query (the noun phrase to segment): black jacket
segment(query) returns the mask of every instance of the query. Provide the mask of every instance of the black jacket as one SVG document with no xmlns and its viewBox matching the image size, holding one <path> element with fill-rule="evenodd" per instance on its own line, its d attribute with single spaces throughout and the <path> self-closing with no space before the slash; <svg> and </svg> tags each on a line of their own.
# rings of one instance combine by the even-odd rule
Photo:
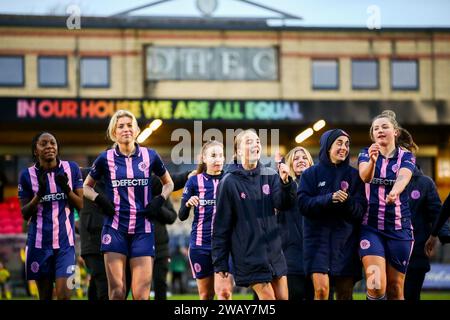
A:
<svg viewBox="0 0 450 320">
<path fill-rule="evenodd" d="M 169 237 L 166 225 L 174 223 L 177 217 L 177 214 L 170 199 L 167 199 L 162 206 L 161 211 L 157 218 L 152 221 L 154 226 L 155 238 L 155 259 L 166 258 L 170 257 L 169 242 Z M 188 174 L 191 172 L 186 172 L 182 173 L 171 175 L 174 185 L 174 191 L 178 190 L 183 188 L 187 180 Z M 161 194 L 162 190 L 162 184 L 158 177 L 153 174 L 151 178 L 152 194 L 154 197 Z"/>
<path fill-rule="evenodd" d="M 235 281 L 238 286 L 248 286 L 254 283 L 269 282 L 276 278 L 287 274 L 286 262 L 282 250 L 281 242 L 275 209 L 286 210 L 292 208 L 295 203 L 295 193 L 296 183 L 290 178 L 289 184 L 283 185 L 279 176 L 273 169 L 264 167 L 260 164 L 253 170 L 246 170 L 240 165 L 234 164 L 218 185 L 217 196 L 217 209 L 213 227 L 212 244 L 212 256 L 215 272 L 229 272 L 228 260 L 230 252 L 233 261 Z"/>
<path fill-rule="evenodd" d="M 430 268 L 429 258 L 424 254 L 424 246 L 431 233 L 432 225 L 437 218 L 441 210 L 441 202 L 435 185 L 433 181 L 430 177 L 424 175 L 422 171 L 416 167 L 412 177 L 407 187 L 409 198 L 409 206 L 411 211 L 414 236 L 414 246 L 408 269 L 423 269 L 429 272 Z M 441 238 L 449 235 L 449 229 L 447 221 L 437 235 Z"/>
<path fill-rule="evenodd" d="M 286 260 L 288 271 L 288 275 L 305 275 L 303 263 L 304 258 L 303 255 L 303 218 L 301 214 L 297 202 L 291 210 L 284 211 L 280 211 L 277 215 L 282 243 L 283 252 Z M 299 184 L 300 176 L 295 181 L 298 186 Z"/>
<path fill-rule="evenodd" d="M 96 254 L 100 254 L 101 238 L 101 234 L 104 222 L 104 216 L 102 213 L 102 209 L 92 201 L 84 197 L 83 200 L 83 208 L 80 212 L 79 229 L 81 246 L 80 244 L 81 255 Z M 104 189 L 104 185 L 102 181 L 98 181 L 94 189 L 98 193 L 102 193 Z M 82 168 L 81 170 L 84 181 L 91 168 Z"/>
</svg>

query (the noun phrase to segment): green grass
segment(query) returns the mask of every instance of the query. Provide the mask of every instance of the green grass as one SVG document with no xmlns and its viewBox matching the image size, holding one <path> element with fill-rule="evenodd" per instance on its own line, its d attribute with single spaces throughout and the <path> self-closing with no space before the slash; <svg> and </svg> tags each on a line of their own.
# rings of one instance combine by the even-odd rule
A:
<svg viewBox="0 0 450 320">
<path fill-rule="evenodd" d="M 426 292 L 421 295 L 422 300 L 450 300 L 450 292 Z M 192 294 L 187 294 L 185 295 L 174 295 L 168 298 L 170 300 L 199 300 L 198 295 Z M 250 294 L 233 294 L 233 300 L 252 300 L 254 297 Z M 354 293 L 353 297 L 355 301 L 356 300 L 365 300 L 366 298 L 365 293 Z"/>
<path fill-rule="evenodd" d="M 422 293 L 421 300 L 450 300 L 450 291 L 443 292 L 428 292 Z M 197 294 L 186 294 L 182 295 L 173 295 L 167 298 L 169 300 L 199 300 Z M 252 294 L 233 294 L 233 300 L 253 300 Z M 366 298 L 364 293 L 353 293 L 354 300 L 365 300 Z M 14 297 L 13 300 L 33 300 L 33 298 L 27 297 Z M 73 300 L 85 300 L 85 298 L 83 299 L 73 298 Z"/>
</svg>

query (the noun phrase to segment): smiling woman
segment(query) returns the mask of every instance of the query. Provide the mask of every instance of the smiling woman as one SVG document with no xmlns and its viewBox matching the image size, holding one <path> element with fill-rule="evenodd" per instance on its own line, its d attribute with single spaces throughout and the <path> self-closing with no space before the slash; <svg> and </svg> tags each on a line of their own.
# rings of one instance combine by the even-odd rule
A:
<svg viewBox="0 0 450 320">
<path fill-rule="evenodd" d="M 336 296 L 338 300 L 348 300 L 352 299 L 354 283 L 360 280 L 361 266 L 358 260 L 357 249 L 361 218 L 367 207 L 363 184 L 358 175 L 358 171 L 349 165 L 349 158 L 350 136 L 340 128 L 324 132 L 320 140 L 319 163 L 306 170 L 302 175 L 298 192 L 298 203 L 300 211 L 303 216 L 304 267 L 306 275 L 312 278 L 314 289 L 314 299 L 319 300 L 325 300 L 329 299 L 330 284 L 335 282 L 336 290 Z"/>
<path fill-rule="evenodd" d="M 110 300 L 121 300 L 126 298 L 125 268 L 128 258 L 130 262 L 131 274 L 131 288 L 133 299 L 149 300 L 153 266 L 153 258 L 155 254 L 155 247 L 152 220 L 158 217 L 164 202 L 173 190 L 173 182 L 160 157 L 155 150 L 141 147 L 136 143 L 136 138 L 139 133 L 139 128 L 135 117 L 130 111 L 118 110 L 111 119 L 107 131 L 107 135 L 114 143 L 113 148 L 102 153 L 95 161 L 92 169 L 84 183 L 85 197 L 93 201 L 102 208 L 104 213 L 108 216 L 103 225 L 101 251 L 104 253 Z M 152 197 L 150 178 L 152 171 L 160 178 L 163 185 L 161 196 Z M 107 196 L 97 193 L 94 189 L 95 183 L 102 178 L 105 182 Z"/>
<path fill-rule="evenodd" d="M 74 274 L 75 264 L 74 209 L 80 210 L 82 206 L 83 189 L 81 175 L 78 165 L 73 162 L 59 160 L 58 145 L 55 136 L 47 132 L 43 132 L 36 135 L 32 141 L 32 155 L 36 165 L 22 171 L 19 184 L 19 196 L 23 218 L 29 222 L 29 228 L 26 255 L 26 275 L 28 280 L 36 280 L 40 299 L 51 300 L 53 292 L 53 282 L 56 283 L 56 299 L 70 299 L 70 291 L 74 287 L 69 287 L 68 280 Z"/>
<path fill-rule="evenodd" d="M 396 119 L 395 113 L 389 110 L 385 110 L 373 120 L 370 130 L 370 136 L 373 142 L 371 146 L 362 150 L 358 158 L 360 176 L 366 184 L 366 192 L 369 203 L 369 208 L 363 219 L 360 241 L 360 253 L 367 279 L 373 279 L 377 273 L 378 277 L 374 283 L 367 282 L 367 297 L 373 300 L 388 299 L 403 300 L 405 275 L 411 254 L 414 241 L 412 229 L 411 214 L 408 201 L 409 197 L 406 188 L 410 181 L 415 168 L 415 158 L 412 153 L 401 148 L 396 143 L 401 129 Z M 373 274 L 375 266 L 377 272 Z"/>
<path fill-rule="evenodd" d="M 229 166 L 227 175 L 222 179 L 217 192 L 217 211 L 213 226 L 212 245 L 212 251 L 214 271 L 224 278 L 230 273 L 229 257 L 231 253 L 235 278 L 237 286 L 251 287 L 261 300 L 287 300 L 288 294 L 286 274 L 287 268 L 281 245 L 281 239 L 278 231 L 276 210 L 288 210 L 294 206 L 296 185 L 289 173 L 289 168 L 283 163 L 278 164 L 278 173 L 273 169 L 264 167 L 259 161 L 261 156 L 261 142 L 257 134 L 252 130 L 245 130 L 238 134 L 235 140 L 235 163 Z"/>
</svg>

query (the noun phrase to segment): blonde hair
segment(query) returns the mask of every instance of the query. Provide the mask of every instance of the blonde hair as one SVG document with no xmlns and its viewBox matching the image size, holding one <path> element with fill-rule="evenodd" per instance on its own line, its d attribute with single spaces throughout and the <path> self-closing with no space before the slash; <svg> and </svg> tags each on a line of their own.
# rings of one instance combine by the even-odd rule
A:
<svg viewBox="0 0 450 320">
<path fill-rule="evenodd" d="M 298 146 L 290 150 L 286 156 L 286 165 L 288 166 L 289 170 L 289 175 L 294 179 L 296 179 L 296 175 L 294 171 L 292 166 L 295 155 L 295 153 L 299 151 L 303 151 L 305 154 L 307 158 L 309 165 L 310 166 L 314 165 L 314 162 L 312 157 L 308 150 L 306 148 L 299 146 Z"/>
<path fill-rule="evenodd" d="M 134 138 L 136 138 L 140 132 L 140 129 L 137 122 L 136 118 L 133 113 L 127 110 L 117 110 L 113 116 L 111 118 L 106 133 L 108 138 L 112 141 L 116 143 L 116 139 L 114 135 L 117 125 L 118 120 L 123 117 L 129 117 L 132 121 L 132 125 L 134 129 L 135 127 L 135 134 Z"/>
<path fill-rule="evenodd" d="M 220 142 L 215 140 L 211 140 L 203 145 L 199 156 L 199 162 L 197 168 L 197 174 L 202 174 L 200 173 L 206 172 L 207 168 L 206 163 L 204 163 L 203 159 L 204 155 L 209 148 L 215 146 L 219 146 L 223 148 L 223 144 Z"/>
<path fill-rule="evenodd" d="M 393 125 L 394 129 L 400 131 L 401 128 L 398 123 L 396 119 L 396 113 L 391 110 L 384 110 L 382 113 L 374 118 L 373 118 L 369 133 L 372 140 L 373 141 L 375 141 L 373 134 L 373 125 L 376 120 L 381 118 L 385 118 L 389 120 L 389 122 Z"/>
<path fill-rule="evenodd" d="M 238 152 L 237 154 L 238 147 L 241 143 L 244 136 L 249 133 L 253 133 L 257 135 L 258 136 L 255 130 L 253 129 L 247 129 L 242 131 L 235 137 L 234 144 L 234 153 L 233 158 L 236 162 L 238 159 Z"/>
</svg>

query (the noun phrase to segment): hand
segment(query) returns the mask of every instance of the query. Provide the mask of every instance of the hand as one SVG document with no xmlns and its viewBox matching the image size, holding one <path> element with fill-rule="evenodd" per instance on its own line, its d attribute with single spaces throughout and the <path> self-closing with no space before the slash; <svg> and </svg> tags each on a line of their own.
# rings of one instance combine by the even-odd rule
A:
<svg viewBox="0 0 450 320">
<path fill-rule="evenodd" d="M 39 171 L 38 178 L 38 188 L 37 195 L 39 198 L 40 199 L 46 194 L 47 190 L 47 172 L 42 169 Z"/>
<path fill-rule="evenodd" d="M 368 150 L 370 159 L 374 162 L 376 163 L 377 160 L 379 155 L 380 149 L 380 145 L 377 143 L 373 143 L 369 148 Z"/>
<path fill-rule="evenodd" d="M 338 190 L 332 194 L 332 202 L 335 203 L 341 202 L 341 203 L 346 201 L 348 197 L 348 193 L 342 190 Z"/>
<path fill-rule="evenodd" d="M 434 255 L 434 249 L 437 241 L 437 237 L 431 236 L 430 234 L 430 236 L 426 242 L 425 247 L 425 252 L 426 256 L 431 257 Z"/>
<path fill-rule="evenodd" d="M 275 162 L 278 166 L 280 163 L 284 163 L 284 160 L 280 152 L 278 151 L 276 151 L 274 157 Z"/>
<path fill-rule="evenodd" d="M 386 203 L 389 204 L 394 204 L 397 199 L 398 195 L 396 192 L 391 191 L 387 196 L 386 199 Z"/>
<path fill-rule="evenodd" d="M 288 183 L 289 179 L 289 170 L 288 166 L 284 163 L 279 163 L 278 168 L 279 173 L 280 177 L 284 184 Z"/>
<path fill-rule="evenodd" d="M 107 197 L 100 193 L 99 193 L 95 199 L 94 202 L 101 208 L 103 213 L 107 216 L 111 217 L 115 215 L 115 209 L 113 204 Z"/>
<path fill-rule="evenodd" d="M 198 206 L 200 202 L 199 201 L 199 197 L 197 196 L 192 196 L 186 203 L 186 207 L 191 207 L 195 206 L 196 207 Z"/>
<path fill-rule="evenodd" d="M 61 188 L 64 193 L 68 195 L 70 193 L 71 189 L 68 184 L 69 182 L 69 180 L 67 174 L 64 172 L 63 174 L 59 174 L 55 176 L 55 181 L 57 185 Z"/>
<path fill-rule="evenodd" d="M 145 217 L 149 220 L 156 218 L 160 213 L 161 212 L 161 208 L 164 203 L 166 199 L 161 195 L 157 195 L 159 196 L 154 197 L 146 207 L 145 209 L 146 209 Z"/>
<path fill-rule="evenodd" d="M 220 275 L 222 279 L 226 279 L 227 278 L 229 273 L 228 272 L 224 272 L 220 271 L 222 272 L 215 272 Z"/>
</svg>

